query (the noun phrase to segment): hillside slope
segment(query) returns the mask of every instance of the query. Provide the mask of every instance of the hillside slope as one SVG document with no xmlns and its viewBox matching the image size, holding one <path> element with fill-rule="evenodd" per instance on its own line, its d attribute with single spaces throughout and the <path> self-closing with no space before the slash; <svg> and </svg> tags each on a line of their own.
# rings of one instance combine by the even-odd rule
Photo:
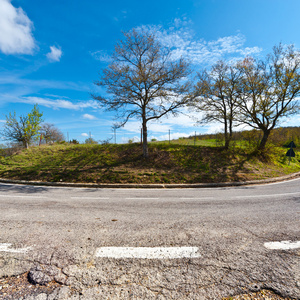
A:
<svg viewBox="0 0 300 300">
<path fill-rule="evenodd" d="M 300 171 L 299 155 L 288 164 L 288 159 L 285 155 L 287 148 L 273 148 L 268 157 L 263 159 L 247 150 L 238 148 L 227 151 L 222 148 L 214 147 L 160 144 L 153 144 L 149 143 L 150 158 L 146 161 L 141 155 L 141 144 L 105 145 L 46 145 L 39 147 L 34 147 L 5 158 L 0 158 L 0 177 L 4 178 L 41 181 L 58 182 L 118 183 L 196 183 L 240 181 L 269 178 Z"/>
</svg>

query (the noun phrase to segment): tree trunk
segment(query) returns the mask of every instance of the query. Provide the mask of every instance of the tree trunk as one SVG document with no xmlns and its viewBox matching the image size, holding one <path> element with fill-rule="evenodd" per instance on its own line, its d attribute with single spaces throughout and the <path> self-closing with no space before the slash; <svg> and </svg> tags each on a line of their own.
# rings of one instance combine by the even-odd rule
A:
<svg viewBox="0 0 300 300">
<path fill-rule="evenodd" d="M 147 125 L 145 120 L 143 120 L 143 125 L 142 123 L 143 131 L 143 156 L 144 158 L 148 158 L 149 156 L 148 150 L 147 137 Z"/>
<path fill-rule="evenodd" d="M 28 149 L 29 148 L 29 144 L 28 141 L 24 140 L 26 141 L 23 141 L 23 144 L 24 148 Z"/>
<path fill-rule="evenodd" d="M 228 127 L 227 120 L 225 120 L 224 127 L 224 131 L 225 145 L 225 149 L 228 149 L 229 147 L 230 141 L 230 137 L 228 133 Z"/>
<path fill-rule="evenodd" d="M 258 150 L 264 150 L 269 136 L 271 131 L 272 130 L 263 129 L 263 136 L 261 140 L 259 145 Z"/>
</svg>

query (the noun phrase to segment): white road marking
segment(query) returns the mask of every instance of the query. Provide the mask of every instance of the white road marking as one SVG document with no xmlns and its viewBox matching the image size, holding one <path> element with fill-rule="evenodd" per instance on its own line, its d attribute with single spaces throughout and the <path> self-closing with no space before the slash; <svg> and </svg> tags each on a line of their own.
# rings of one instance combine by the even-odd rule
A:
<svg viewBox="0 0 300 300">
<path fill-rule="evenodd" d="M 268 242 L 264 243 L 264 246 L 269 249 L 276 250 L 284 250 L 295 249 L 300 248 L 300 241 L 283 241 L 279 242 Z"/>
<path fill-rule="evenodd" d="M 96 257 L 107 258 L 113 258 L 117 259 L 128 258 L 153 259 L 165 259 L 188 258 L 197 258 L 201 256 L 198 252 L 198 247 L 101 247 L 96 250 Z"/>
<path fill-rule="evenodd" d="M 296 195 L 300 195 L 300 192 L 293 192 L 295 193 L 290 193 L 278 194 L 274 194 L 258 195 L 244 195 L 232 197 L 232 199 L 235 198 L 233 199 L 240 198 L 255 198 L 268 197 L 287 196 Z M 230 197 L 229 199 L 231 199 Z"/>
<path fill-rule="evenodd" d="M 71 199 L 81 199 L 96 200 L 107 200 L 110 198 L 106 197 L 71 197 Z"/>
<path fill-rule="evenodd" d="M 15 249 L 11 248 L 10 249 L 11 245 L 10 243 L 0 243 L 0 252 L 4 252 L 17 253 L 25 253 L 31 249 L 31 247 L 21 248 Z"/>
<path fill-rule="evenodd" d="M 143 198 L 139 197 L 135 197 L 133 198 L 125 198 L 125 200 L 158 200 L 161 198 L 149 198 L 145 197 Z"/>
<path fill-rule="evenodd" d="M 42 198 L 44 199 L 49 197 L 46 196 L 42 196 L 26 195 L 11 195 L 7 194 L 5 195 L 0 195 L 0 197 L 13 198 Z"/>
<path fill-rule="evenodd" d="M 215 197 L 209 197 L 195 198 L 189 197 L 191 198 L 180 198 L 180 200 L 208 200 L 215 199 Z"/>
</svg>

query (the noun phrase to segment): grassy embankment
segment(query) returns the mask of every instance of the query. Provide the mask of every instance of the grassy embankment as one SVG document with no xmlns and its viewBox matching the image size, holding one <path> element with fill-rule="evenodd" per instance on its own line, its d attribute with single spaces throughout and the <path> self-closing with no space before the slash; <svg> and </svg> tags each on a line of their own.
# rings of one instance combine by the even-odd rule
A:
<svg viewBox="0 0 300 300">
<path fill-rule="evenodd" d="M 216 147 L 216 141 L 200 141 L 194 146 L 192 141 L 187 145 L 182 145 L 178 140 L 178 144 L 158 143 L 149 143 L 150 158 L 146 161 L 141 155 L 141 144 L 103 145 L 71 145 L 67 144 L 57 145 L 47 145 L 39 147 L 34 147 L 5 158 L 0 158 L 0 177 L 3 178 L 57 182 L 120 183 L 190 183 L 240 181 L 270 178 L 300 171 L 299 155 L 296 150 L 296 158 L 293 158 L 289 166 L 288 159 L 285 155 L 287 149 L 274 147 L 267 157 L 262 158 L 246 148 L 238 147 L 227 151 L 220 147 Z"/>
</svg>

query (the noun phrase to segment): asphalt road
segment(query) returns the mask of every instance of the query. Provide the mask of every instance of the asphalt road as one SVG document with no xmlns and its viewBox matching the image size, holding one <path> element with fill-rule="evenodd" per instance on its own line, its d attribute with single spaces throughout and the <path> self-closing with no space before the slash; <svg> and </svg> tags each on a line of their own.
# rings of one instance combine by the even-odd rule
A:
<svg viewBox="0 0 300 300">
<path fill-rule="evenodd" d="M 44 294 L 34 298 L 27 297 L 23 299 L 209 299 L 216 299 L 262 289 L 270 289 L 283 296 L 300 299 L 300 250 L 297 246 L 300 240 L 300 178 L 289 181 L 264 185 L 203 189 L 102 189 L 39 187 L 20 185 L 0 184 L 0 277 L 18 275 L 31 270 L 31 275 L 37 282 L 46 284 L 50 279 L 58 282 L 61 286 L 48 296 Z M 194 256 L 146 258 L 126 257 L 126 246 L 130 250 L 142 247 L 154 248 L 161 253 L 175 249 L 192 249 L 197 252 Z M 268 249 L 266 242 L 291 241 L 296 245 L 294 249 Z M 98 256 L 104 247 L 117 247 L 119 258 Z"/>
</svg>

